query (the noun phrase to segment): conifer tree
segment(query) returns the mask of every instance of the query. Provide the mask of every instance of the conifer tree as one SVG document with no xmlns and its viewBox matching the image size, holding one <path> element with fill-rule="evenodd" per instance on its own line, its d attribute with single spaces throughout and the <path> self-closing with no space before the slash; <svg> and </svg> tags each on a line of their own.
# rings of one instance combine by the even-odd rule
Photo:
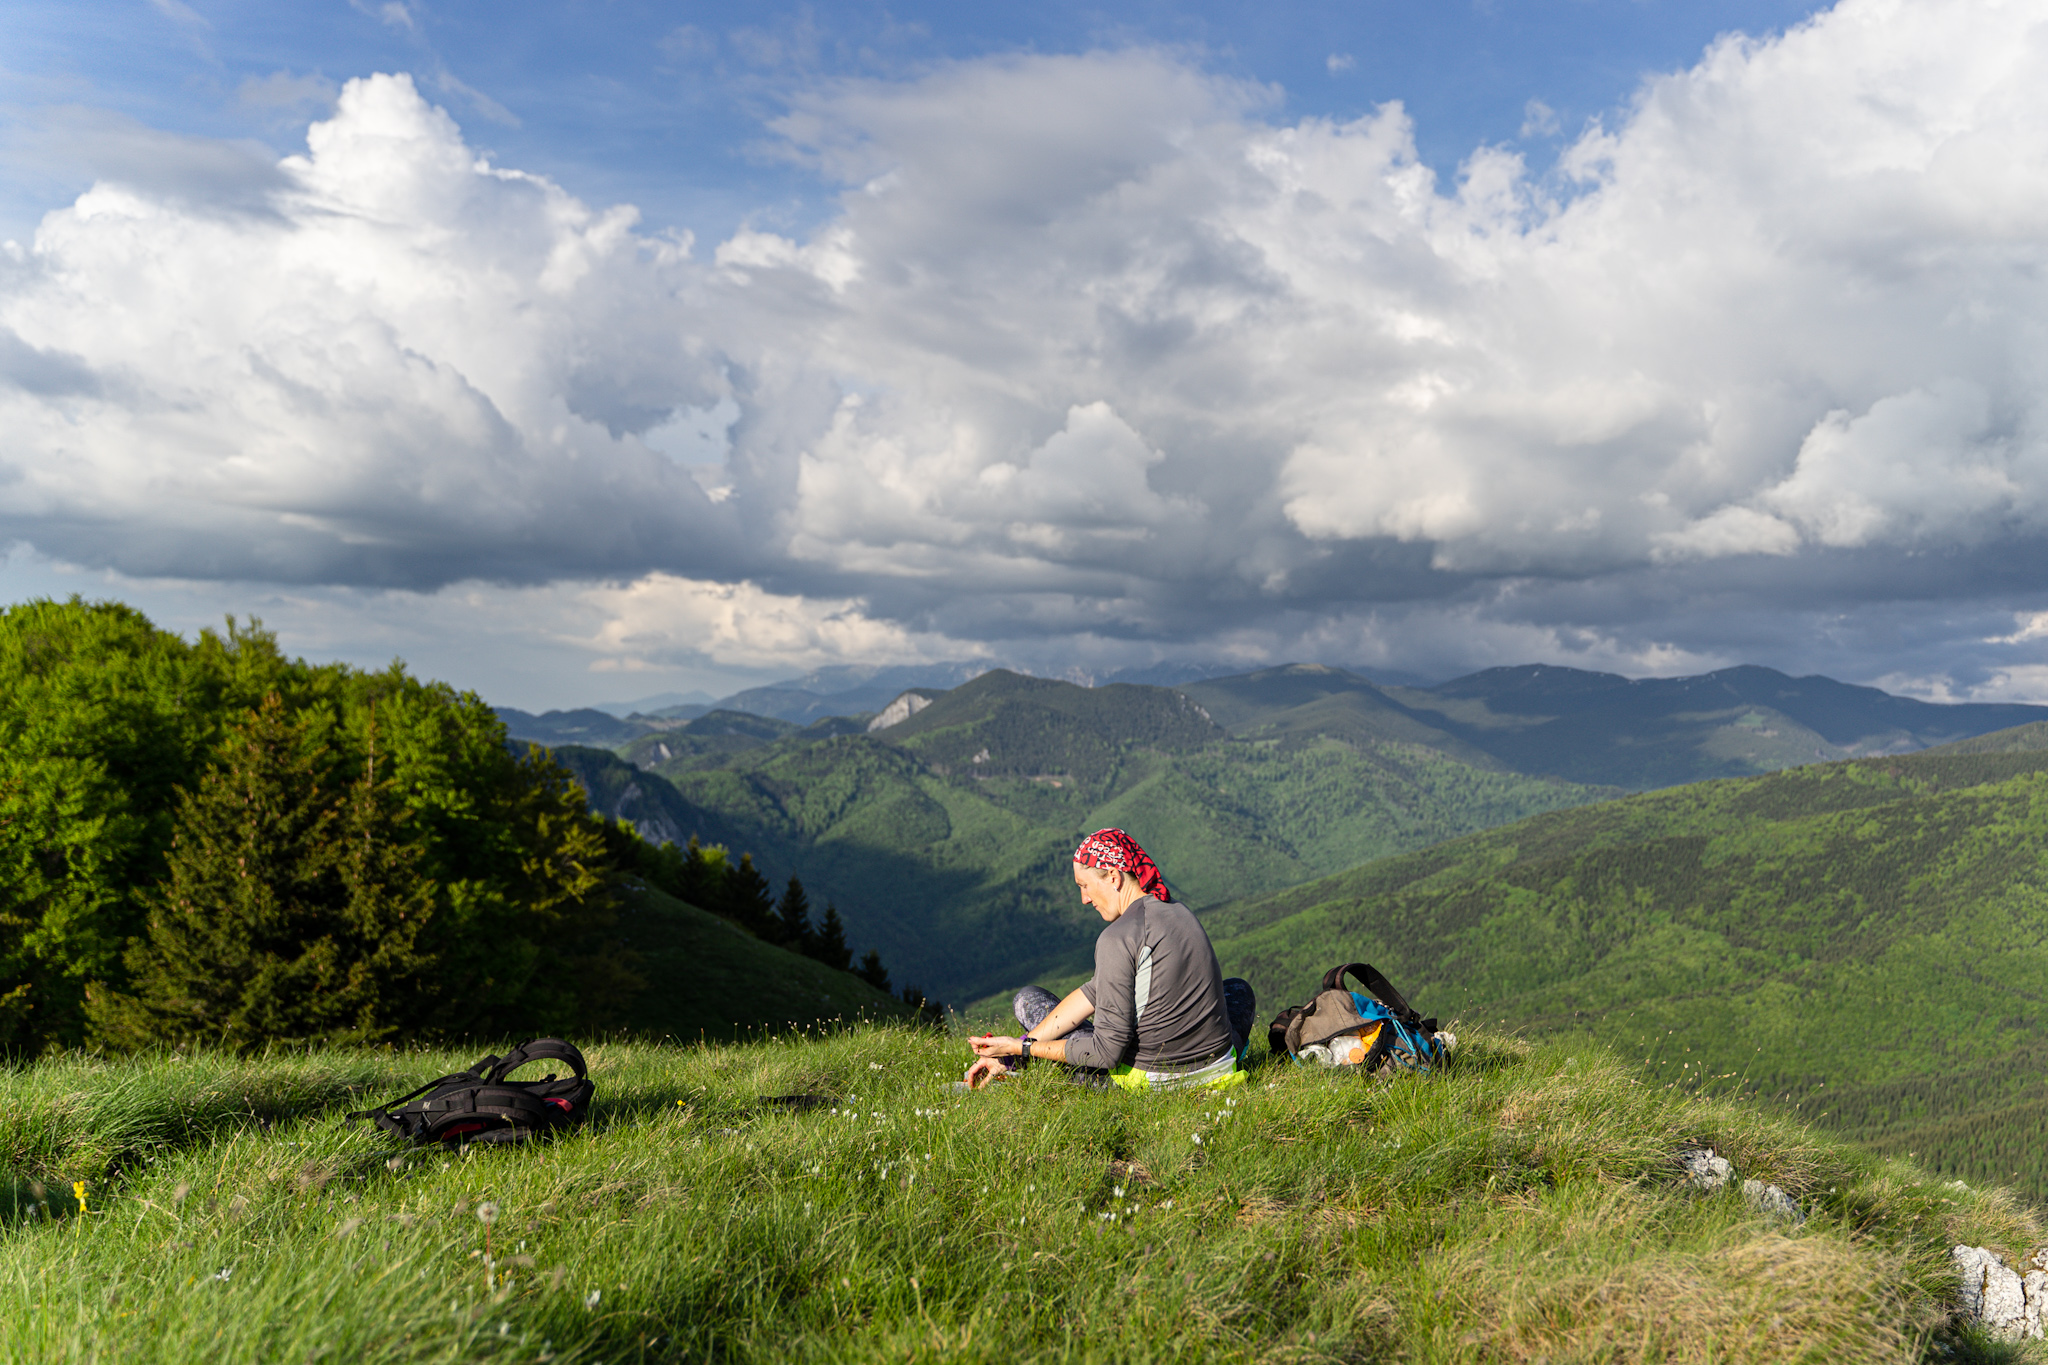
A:
<svg viewBox="0 0 2048 1365">
<path fill-rule="evenodd" d="M 421 951 L 437 901 L 434 884 L 416 875 L 417 849 L 403 840 L 405 818 L 371 768 L 340 797 L 329 793 L 319 710 L 292 717 L 274 693 L 225 737 L 215 765 L 178 801 L 166 878 L 146 899 L 147 933 L 127 949 L 128 992 L 95 991 L 88 1008 L 97 1036 L 120 1047 L 186 1039 L 240 1050 L 270 1040 L 341 1042 L 380 1038 L 415 1020 L 430 1003 L 421 987 L 431 963 Z"/>
<path fill-rule="evenodd" d="M 883 965 L 878 950 L 870 949 L 864 956 L 855 974 L 877 989 L 886 993 L 891 990 L 889 975 Z"/>
<path fill-rule="evenodd" d="M 810 955 L 814 940 L 814 931 L 811 925 L 808 899 L 800 880 L 792 874 L 787 884 L 785 892 L 775 910 L 775 929 L 780 943 L 792 951 Z"/>
<path fill-rule="evenodd" d="M 754 865 L 750 853 L 743 853 L 736 867 L 729 866 L 724 882 L 724 906 L 711 907 L 761 937 L 772 939 L 776 931 L 774 920 L 775 900 L 768 882 Z"/>
<path fill-rule="evenodd" d="M 834 904 L 829 901 L 820 929 L 815 934 L 809 955 L 828 966 L 841 971 L 851 970 L 852 954 L 845 937 L 844 924 Z"/>
</svg>

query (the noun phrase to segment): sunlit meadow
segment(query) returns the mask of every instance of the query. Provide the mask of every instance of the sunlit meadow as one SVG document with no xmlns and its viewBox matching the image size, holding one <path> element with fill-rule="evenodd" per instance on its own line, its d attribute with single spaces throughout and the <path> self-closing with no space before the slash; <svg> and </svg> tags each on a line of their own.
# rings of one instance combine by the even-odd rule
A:
<svg viewBox="0 0 2048 1365">
<path fill-rule="evenodd" d="M 2022 1251 L 2044 1240 L 2038 1216 L 2002 1192 L 1959 1189 L 1733 1102 L 1648 1085 L 1605 1054 L 1474 1034 L 1440 1074 L 1381 1079 L 1272 1065 L 1232 1092 L 1144 1096 L 1082 1090 L 1045 1065 L 982 1094 L 953 1091 L 965 1047 L 928 1030 L 873 1026 L 730 1045 L 604 1043 L 589 1052 L 598 1091 L 593 1123 L 569 1137 L 515 1148 L 414 1149 L 342 1114 L 476 1059 L 465 1053 L 351 1051 L 49 1060 L 0 1075 L 0 1122 L 11 1172 L 0 1266 L 0 1356 L 10 1361 L 1273 1360 L 1277 1361 L 1854 1360 L 2036 1358 L 1950 1331 L 1952 1244 Z M 1682 1188 L 1675 1153 L 1702 1142 L 1797 1196 L 1805 1224 L 1772 1223 L 1735 1196 L 1696 1197 Z"/>
</svg>

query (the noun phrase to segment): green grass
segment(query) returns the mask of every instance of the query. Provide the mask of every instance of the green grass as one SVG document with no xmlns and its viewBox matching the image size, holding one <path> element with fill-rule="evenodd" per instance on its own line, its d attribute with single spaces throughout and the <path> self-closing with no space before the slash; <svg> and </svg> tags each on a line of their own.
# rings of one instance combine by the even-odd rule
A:
<svg viewBox="0 0 2048 1365">
<path fill-rule="evenodd" d="M 583 1132 L 521 1150 L 419 1151 L 340 1118 L 341 1111 L 475 1058 L 471 1053 L 314 1052 L 256 1057 L 61 1058 L 0 1074 L 0 1133 L 15 1180 L 0 1239 L 0 1358 L 8 1361 L 1067 1360 L 1415 1361 L 2040 1359 L 1944 1332 L 1952 1244 L 1983 1244 L 2016 1255 L 2043 1241 L 2043 1226 L 2006 1193 L 1956 1188 L 1753 1107 L 1654 1084 L 1599 1050 L 1475 1035 L 1437 1077 L 1379 1080 L 1278 1066 L 1228 1094 L 1130 1096 L 1079 1090 L 1046 1066 L 980 1096 L 946 1089 L 966 1058 L 961 1043 L 898 1026 L 725 1045 L 604 1044 L 591 1049 L 598 1115 Z M 1675 1153 L 1701 1141 L 1796 1195 L 1811 1214 L 1803 1227 L 1773 1225 L 1735 1196 L 1693 1197 L 1678 1186 Z M 794 1112 L 762 1101 L 789 1092 L 826 1096 L 824 1107 Z M 68 1196 L 74 1179 L 87 1183 L 85 1213 Z"/>
</svg>

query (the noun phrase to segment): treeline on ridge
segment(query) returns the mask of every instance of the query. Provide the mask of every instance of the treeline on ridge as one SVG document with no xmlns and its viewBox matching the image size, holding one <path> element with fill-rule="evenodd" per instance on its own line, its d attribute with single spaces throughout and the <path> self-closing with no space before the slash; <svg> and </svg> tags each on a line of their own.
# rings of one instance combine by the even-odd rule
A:
<svg viewBox="0 0 2048 1365">
<path fill-rule="evenodd" d="M 675 894 L 692 887 L 724 902 L 708 906 L 773 942 L 786 939 L 751 910 L 772 901 L 750 858 L 731 863 L 720 850 L 652 850 L 630 831 L 592 817 L 572 776 L 543 752 L 514 753 L 496 716 L 476 696 L 410 676 L 399 662 L 379 672 L 288 659 L 261 627 L 235 624 L 188 642 L 120 603 L 33 601 L 0 611 L 0 1052 L 20 1054 L 85 1043 L 122 1048 L 192 1040 L 239 1049 L 272 1041 L 329 1042 L 617 1028 L 646 983 L 620 927 L 618 887 L 635 875 Z M 829 953 L 832 922 L 811 931 L 800 885 L 790 887 L 796 946 Z"/>
</svg>

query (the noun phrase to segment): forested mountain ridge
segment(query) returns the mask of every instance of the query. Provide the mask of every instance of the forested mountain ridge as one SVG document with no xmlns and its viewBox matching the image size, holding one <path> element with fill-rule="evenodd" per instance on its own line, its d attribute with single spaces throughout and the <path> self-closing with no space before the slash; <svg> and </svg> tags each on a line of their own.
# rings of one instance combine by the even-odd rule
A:
<svg viewBox="0 0 2048 1365">
<path fill-rule="evenodd" d="M 1742 666 L 1693 677 L 1638 679 L 1549 665 L 1494 668 L 1429 687 L 1382 685 L 1360 674 L 1322 664 L 1290 664 L 1174 685 L 1233 738 L 1284 741 L 1324 736 L 1348 742 L 1416 744 L 1478 767 L 1636 790 L 1777 770 L 1800 764 L 1918 750 L 2048 718 L 2048 707 L 2008 704 L 1932 704 L 1818 676 L 1795 678 L 1765 667 Z M 751 689 L 717 704 L 618 718 L 592 709 L 531 716 L 505 707 L 497 711 L 514 737 L 547 744 L 583 744 L 616 749 L 641 763 L 643 752 L 699 755 L 700 766 L 715 766 L 724 756 L 768 744 L 801 724 L 847 732 L 903 694 L 869 686 L 822 695 L 792 686 Z M 1139 705 L 1120 721 L 1114 704 L 1067 708 L 1074 719 L 1115 741 L 1144 740 Z M 734 727 L 730 718 L 741 713 L 786 729 L 777 733 Z M 925 699 L 947 696 L 947 690 L 919 683 L 913 690 Z M 916 677 L 917 669 L 878 673 L 876 679 Z M 980 744 L 955 757 L 970 766 Z M 976 696 L 972 678 L 952 690 Z M 1118 684 L 1078 690 L 1109 695 Z M 1052 690 L 1073 685 L 1034 678 Z M 983 671 L 1014 679 L 1024 676 L 998 669 Z"/>
<path fill-rule="evenodd" d="M 1082 834 L 1110 823 L 1136 829 L 1171 871 L 1177 893 L 1197 904 L 1281 887 L 1373 857 L 1612 793 L 1470 767 L 1419 746 L 1296 735 L 1281 741 L 1233 741 L 1191 700 L 1169 689 L 1135 685 L 1089 688 L 995 670 L 952 690 L 897 725 L 831 736 L 823 724 L 716 760 L 690 753 L 650 762 L 652 735 L 627 748 L 649 766 L 637 771 L 616 755 L 565 747 L 554 752 L 587 783 L 595 810 L 636 822 L 648 838 L 703 841 L 750 853 L 772 880 L 795 874 L 817 895 L 835 900 L 856 940 L 877 947 L 898 977 L 951 999 L 1062 965 L 1092 942 L 1099 923 L 1073 892 L 1068 859 Z"/>
<path fill-rule="evenodd" d="M 1639 1058 L 1662 1080 L 1744 1086 L 1839 1130 L 1973 1179 L 1991 1177 L 2048 1195 L 2048 750 L 1976 753 L 1949 750 L 1806 767 L 1754 778 L 1708 782 L 1540 816 L 1203 914 L 1226 968 L 1250 977 L 1265 999 L 1304 999 L 1329 964 L 1371 960 L 1429 1014 L 1506 1023 L 1540 1034 L 1586 1034 Z"/>
</svg>

